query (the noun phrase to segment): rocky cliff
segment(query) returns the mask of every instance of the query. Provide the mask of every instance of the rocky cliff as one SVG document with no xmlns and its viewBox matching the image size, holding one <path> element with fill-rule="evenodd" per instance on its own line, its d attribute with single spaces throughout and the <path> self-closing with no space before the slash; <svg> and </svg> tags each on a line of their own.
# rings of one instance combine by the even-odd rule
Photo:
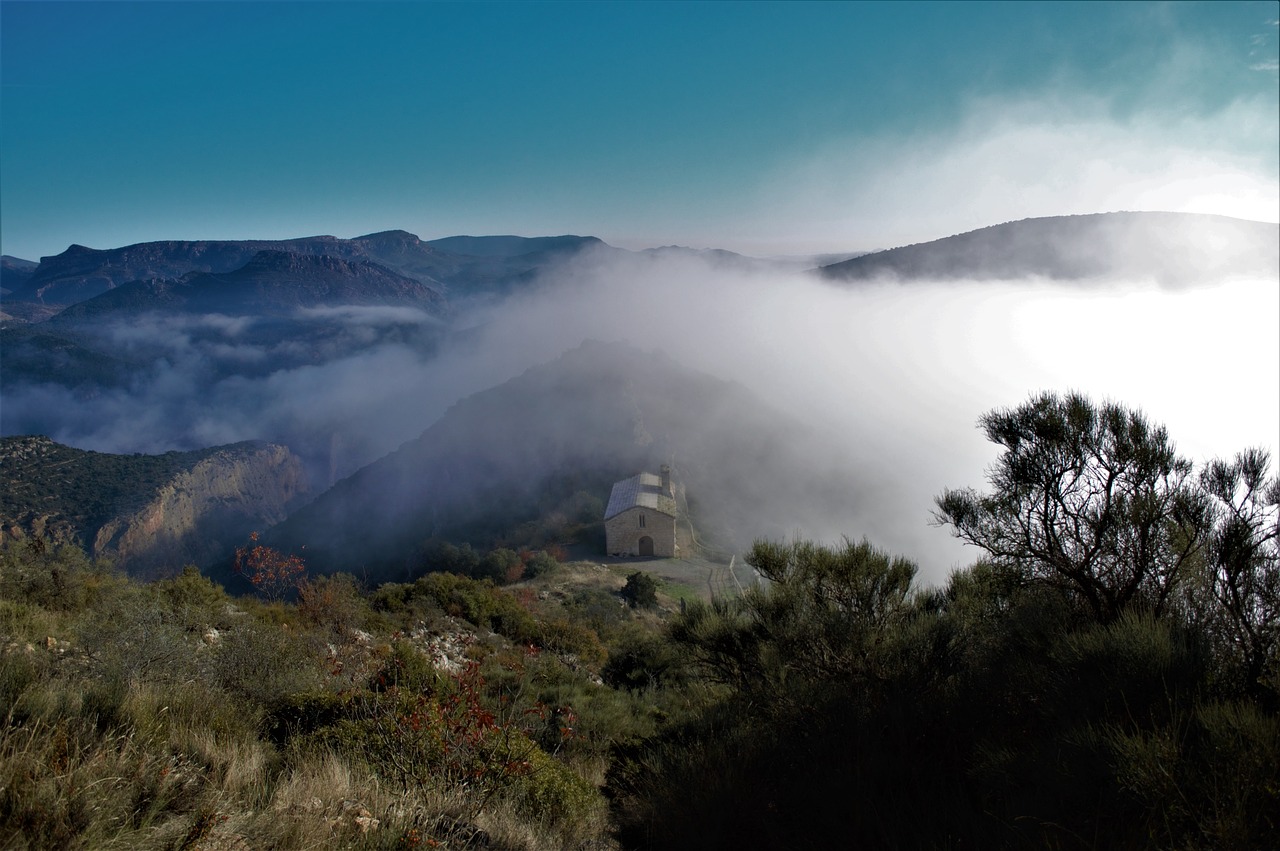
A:
<svg viewBox="0 0 1280 851">
<path fill-rule="evenodd" d="M 230 445 L 194 452 L 159 455 L 114 455 L 71 449 L 43 437 L 27 437 L 0 439 L 0 480 L 5 492 L 0 505 L 0 537 L 19 540 L 37 537 L 51 543 L 79 542 L 96 557 L 107 557 L 133 575 L 152 576 L 164 574 L 191 563 L 205 568 L 223 559 L 253 531 L 279 522 L 311 493 L 301 461 L 283 446 L 255 442 Z"/>
</svg>

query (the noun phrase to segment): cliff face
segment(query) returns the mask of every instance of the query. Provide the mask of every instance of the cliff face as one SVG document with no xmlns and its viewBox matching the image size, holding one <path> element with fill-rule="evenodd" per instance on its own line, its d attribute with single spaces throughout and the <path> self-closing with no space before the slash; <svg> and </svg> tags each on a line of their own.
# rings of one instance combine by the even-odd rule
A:
<svg viewBox="0 0 1280 851">
<path fill-rule="evenodd" d="M 244 542 L 250 532 L 278 523 L 310 490 L 302 463 L 285 446 L 265 445 L 250 451 L 218 451 L 160 488 L 153 499 L 136 513 L 112 519 L 98 530 L 92 543 L 92 554 L 110 557 L 133 573 L 157 573 L 191 563 L 204 567 L 227 555 L 233 547 Z"/>
<path fill-rule="evenodd" d="M 178 570 L 187 563 L 207 567 L 223 559 L 252 532 L 279 522 L 311 493 L 302 462 L 285 447 L 263 443 L 243 443 L 192 452 L 148 456 L 114 455 L 72 449 L 42 437 L 0 438 L 0 537 L 18 540 L 37 537 L 53 544 L 72 542 L 83 544 L 94 557 L 107 557 L 133 575 L 153 576 Z"/>
</svg>

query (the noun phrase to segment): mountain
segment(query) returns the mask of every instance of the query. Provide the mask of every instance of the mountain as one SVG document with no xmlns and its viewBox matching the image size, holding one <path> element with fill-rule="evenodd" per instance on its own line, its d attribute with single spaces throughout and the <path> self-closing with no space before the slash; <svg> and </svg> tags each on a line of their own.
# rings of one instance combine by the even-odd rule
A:
<svg viewBox="0 0 1280 851">
<path fill-rule="evenodd" d="M 175 362 L 174 345 L 199 348 L 199 362 L 208 382 L 232 375 L 258 375 L 296 366 L 312 365 L 391 341 L 412 345 L 417 351 L 430 352 L 438 342 L 448 308 L 439 291 L 370 261 L 263 250 L 231 272 L 192 272 L 176 280 L 156 279 L 126 283 L 66 308 L 44 322 L 7 324 L 0 332 L 4 361 L 0 385 L 7 393 L 17 386 L 58 385 L 88 396 L 105 387 L 125 387 L 144 382 L 157 366 Z M 350 314 L 383 309 L 374 323 Z M 44 425 L 28 423 L 22 430 L 46 430 Z"/>
<path fill-rule="evenodd" d="M 127 283 L 64 309 L 58 316 L 55 324 L 69 324 L 99 317 L 152 311 L 225 314 L 232 316 L 262 316 L 289 315 L 300 309 L 348 305 L 386 305 L 422 307 L 433 313 L 443 312 L 444 300 L 440 293 L 417 281 L 369 261 L 344 259 L 323 255 L 310 255 L 263 249 L 236 270 L 222 273 L 192 272 L 175 281 L 159 279 Z"/>
<path fill-rule="evenodd" d="M 74 244 L 61 254 L 42 258 L 38 267 L 24 286 L 13 290 L 12 299 L 66 305 L 82 301 L 129 282 L 154 279 L 174 280 L 193 272 L 224 273 L 240 268 L 261 251 L 283 251 L 295 254 L 311 254 L 351 259 L 361 257 L 364 253 L 350 241 L 328 236 L 281 241 L 259 240 L 237 241 L 157 241 L 104 250 L 97 250 Z"/>
<path fill-rule="evenodd" d="M 1148 279 L 1165 286 L 1175 287 L 1239 276 L 1274 278 L 1280 275 L 1280 226 L 1211 215 L 1157 212 L 1123 212 L 1028 219 L 997 225 L 938 240 L 876 252 L 822 267 L 819 271 L 826 278 L 843 281 L 934 279 L 1021 280 L 1032 278 L 1083 281 L 1111 278 Z"/>
<path fill-rule="evenodd" d="M 9 297 L 15 290 L 22 289 L 30 279 L 38 267 L 38 263 L 6 255 L 0 255 L 0 327 L 17 323 L 38 322 L 52 315 L 58 309 L 33 303 L 21 302 L 10 302 Z"/>
<path fill-rule="evenodd" d="M 6 255 L 0 255 L 0 294 L 7 294 L 23 286 L 32 276 L 39 265 L 35 262 Z"/>
<path fill-rule="evenodd" d="M 458 402 L 418 438 L 340 482 L 271 532 L 271 539 L 288 548 L 307 547 L 309 561 L 322 568 L 381 572 L 405 569 L 407 557 L 427 539 L 441 538 L 490 546 L 512 527 L 540 522 L 546 514 L 595 505 L 597 523 L 613 482 L 668 462 L 692 505 L 699 536 L 733 548 L 764 534 L 784 536 L 797 527 L 846 522 L 851 510 L 850 476 L 818 451 L 805 426 L 776 411 L 742 386 L 688 370 L 666 356 L 625 345 L 589 341 L 554 360 Z"/>
<path fill-rule="evenodd" d="M 311 491 L 300 461 L 284 447 L 258 442 L 241 443 L 190 452 L 171 452 L 160 455 L 118 455 L 73 449 L 41 436 L 0 437 L 0 538 L 22 541 L 38 538 L 52 544 L 78 542 L 95 557 L 108 557 L 133 574 L 151 575 L 158 570 L 176 570 L 189 563 L 208 567 L 246 539 L 249 532 L 277 523 Z"/>
<path fill-rule="evenodd" d="M 537 254 L 545 256 L 560 254 L 574 254 L 586 248 L 603 247 L 607 245 L 597 238 L 571 235 L 529 238 L 510 235 L 492 235 L 488 236 L 455 236 L 433 240 L 426 244 L 434 248 L 452 255 L 489 258 L 512 258 Z"/>
<path fill-rule="evenodd" d="M 407 231 L 393 230 L 347 239 L 321 236 L 284 240 L 203 241 L 156 241 L 100 251 L 74 244 L 61 254 L 43 258 L 34 269 L 15 266 L 13 285 L 6 283 L 8 301 L 64 306 L 80 302 L 131 282 L 157 280 L 174 281 L 194 273 L 227 274 L 244 268 L 263 252 L 320 257 L 377 264 L 438 291 L 461 294 L 500 289 L 529 279 L 545 266 L 568 259 L 580 251 L 608 246 L 593 237 L 452 237 L 427 243 Z"/>
</svg>

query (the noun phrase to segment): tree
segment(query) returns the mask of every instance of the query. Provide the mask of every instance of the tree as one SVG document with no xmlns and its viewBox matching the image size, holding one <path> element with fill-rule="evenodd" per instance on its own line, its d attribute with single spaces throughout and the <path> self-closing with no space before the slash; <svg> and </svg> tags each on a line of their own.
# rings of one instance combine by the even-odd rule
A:
<svg viewBox="0 0 1280 851">
<path fill-rule="evenodd" d="M 1208 619 L 1222 641 L 1233 649 L 1241 663 L 1244 687 L 1252 696 L 1260 696 L 1268 666 L 1277 666 L 1280 649 L 1280 477 L 1268 477 L 1270 458 L 1267 452 L 1257 448 L 1239 453 L 1231 462 L 1216 460 L 1203 470 L 1200 483 L 1211 500 L 1213 524 L 1208 546 L 1207 585 L 1213 606 Z M 1280 683 L 1273 681 L 1269 689 L 1274 696 Z M 1271 670 L 1273 678 L 1280 670 Z"/>
<path fill-rule="evenodd" d="M 1158 616 L 1168 605 L 1175 586 L 1205 545 L 1210 517 L 1208 500 L 1192 478 L 1192 463 L 1178 456 L 1164 428 L 1150 424 L 1142 413 L 1113 403 L 1095 405 L 1080 394 L 1057 395 L 1045 393 L 1016 408 L 991 411 L 978 421 L 989 439 L 1005 449 L 987 476 L 994 492 L 984 496 L 971 489 L 947 490 L 936 500 L 935 523 L 952 526 L 956 536 L 987 551 L 998 565 L 1016 570 L 1027 580 L 1047 583 L 1079 595 L 1101 622 L 1112 622 L 1128 607 L 1140 603 Z"/>
</svg>

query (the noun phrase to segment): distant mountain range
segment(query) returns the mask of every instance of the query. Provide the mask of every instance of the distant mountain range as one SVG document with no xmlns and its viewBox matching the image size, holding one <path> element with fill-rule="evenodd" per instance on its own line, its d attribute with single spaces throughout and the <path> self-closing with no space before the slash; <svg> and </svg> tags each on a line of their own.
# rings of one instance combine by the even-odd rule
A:
<svg viewBox="0 0 1280 851">
<path fill-rule="evenodd" d="M 125 314 L 155 311 L 242 316 L 288 316 L 300 309 L 339 305 L 390 305 L 419 307 L 438 314 L 444 311 L 445 299 L 441 292 L 371 261 L 343 259 L 325 255 L 312 255 L 265 249 L 254 254 L 245 264 L 229 272 L 191 272 L 176 280 L 156 279 L 126 283 L 64 309 L 53 324 L 74 325 L 99 316 L 118 317 Z"/>
<path fill-rule="evenodd" d="M 344 468 L 335 460 L 345 440 L 360 443 L 329 384 L 334 374 L 394 384 L 398 377 L 361 373 L 368 363 L 419 366 L 465 336 L 484 315 L 470 310 L 530 290 L 575 258 L 707 261 L 719 270 L 796 271 L 798 259 L 761 260 L 712 249 L 665 248 L 629 253 L 590 237 L 457 236 L 426 242 L 402 230 L 347 239 L 154 242 L 101 251 L 77 246 L 38 262 L 2 258 L 0 426 L 5 434 L 85 434 L 85 417 L 123 431 L 168 427 L 171 418 L 209 419 L 214 426 L 167 435 L 165 445 L 191 447 L 257 435 L 285 445 L 243 444 L 174 456 L 108 456 L 59 446 L 41 437 L 6 438 L 0 449 L 3 528 L 12 536 L 50 533 L 144 567 L 175 558 L 209 564 L 246 530 L 285 520 L 271 535 L 284 546 L 306 545 L 319 567 L 392 571 L 409 567 L 416 548 L 429 538 L 491 542 L 555 517 L 589 519 L 613 481 L 670 462 L 690 494 L 700 533 L 734 548 L 759 535 L 785 536 L 798 526 L 848 529 L 859 508 L 856 471 L 834 469 L 799 425 L 742 387 L 687 370 L 664 356 L 617 344 L 587 343 L 496 387 L 464 399 L 403 447 L 344 479 L 305 508 L 294 510 L 310 493 L 302 467 L 332 480 L 387 451 L 385 438 Z M 1115 213 L 1025 220 L 822 265 L 813 272 L 835 287 L 880 280 L 1054 280 L 1103 287 L 1109 279 L 1149 280 L 1170 288 L 1248 275 L 1280 283 L 1280 226 L 1221 217 L 1165 213 Z M 261 407 L 269 409 L 250 431 L 238 424 Z M 554 326 L 529 331 L 555 335 Z"/>
<path fill-rule="evenodd" d="M 404 231 L 385 231 L 348 240 L 325 236 L 283 241 L 242 241 L 152 242 L 101 251 L 77 246 L 37 264 L 6 257 L 4 283 L 9 292 L 0 303 L 0 342 L 5 362 L 0 388 L 50 383 L 91 394 L 98 388 L 124 386 L 143 377 L 152 366 L 171 358 L 169 341 L 188 337 L 206 349 L 210 380 L 244 372 L 252 374 L 311 364 L 397 340 L 429 356 L 449 331 L 448 318 L 531 285 L 541 272 L 589 250 L 615 251 L 592 237 L 457 236 L 427 243 Z M 317 311 L 353 308 L 402 309 L 377 315 L 377 322 L 319 321 Z M 248 319 L 228 341 L 224 325 L 197 327 L 175 325 L 189 318 L 213 315 Z M 148 338 L 134 331 L 135 320 L 145 315 L 153 323 L 166 320 L 173 328 Z M 244 346 L 256 347 L 260 356 L 245 360 Z"/>
<path fill-rule="evenodd" d="M 40 321 L 59 309 L 135 283 L 133 295 L 113 299 L 89 311 L 95 313 L 121 306 L 139 311 L 151 300 L 159 310 L 190 303 L 192 311 L 218 302 L 213 292 L 252 284 L 263 298 L 271 287 L 313 288 L 313 292 L 266 297 L 277 306 L 348 303 L 351 298 L 381 303 L 401 297 L 412 303 L 422 299 L 422 291 L 401 285 L 398 292 L 385 290 L 393 276 L 414 281 L 456 308 L 471 299 L 501 297 L 584 251 L 630 254 L 590 236 L 454 236 L 428 241 L 395 229 L 348 239 L 322 236 L 285 240 L 161 241 L 100 250 L 77 245 L 37 263 L 5 255 L 0 263 L 3 310 L 8 321 Z M 1141 277 L 1172 287 L 1237 275 L 1280 275 L 1280 226 L 1210 215 L 1149 212 L 1119 212 L 1029 219 L 997 225 L 928 242 L 855 256 L 820 255 L 809 264 L 825 278 L 838 281 L 935 279 L 1016 280 L 1031 278 L 1076 281 Z M 643 252 L 655 256 L 686 256 L 704 259 L 727 268 L 794 269 L 804 265 L 803 258 L 753 258 L 718 249 L 691 249 L 668 245 Z M 252 311 L 262 306 L 240 293 L 230 301 L 233 308 Z M 182 281 L 183 291 L 160 284 Z M 329 258 L 346 264 L 319 262 L 316 258 Z"/>
<path fill-rule="evenodd" d="M 324 236 L 275 241 L 167 241 L 143 243 L 101 251 L 74 244 L 61 254 L 42 258 L 37 266 L 17 258 L 7 258 L 3 280 L 7 301 L 33 302 L 48 305 L 69 305 L 87 300 L 134 281 L 177 281 L 195 273 L 216 275 L 242 271 L 255 262 L 265 273 L 259 254 L 266 251 L 278 267 L 281 255 L 294 255 L 296 266 L 305 266 L 304 257 L 322 257 L 348 261 L 350 270 L 378 266 L 442 293 L 465 295 L 504 289 L 537 273 L 541 269 L 587 248 L 605 246 L 596 238 L 571 236 L 532 238 L 504 236 L 482 237 L 451 237 L 428 243 L 405 231 L 389 231 L 348 239 Z M 298 283 L 296 277 L 285 276 L 280 283 Z"/>
<path fill-rule="evenodd" d="M 1002 224 L 934 241 L 877 252 L 821 267 L 821 275 L 837 281 L 895 280 L 1024 280 L 1037 278 L 1064 281 L 1084 281 L 1109 279 L 1146 280 L 1173 287 L 1243 276 L 1274 278 L 1280 275 L 1280 229 L 1278 225 L 1211 215 L 1149 212 L 1124 212 L 1030 219 Z"/>
</svg>

